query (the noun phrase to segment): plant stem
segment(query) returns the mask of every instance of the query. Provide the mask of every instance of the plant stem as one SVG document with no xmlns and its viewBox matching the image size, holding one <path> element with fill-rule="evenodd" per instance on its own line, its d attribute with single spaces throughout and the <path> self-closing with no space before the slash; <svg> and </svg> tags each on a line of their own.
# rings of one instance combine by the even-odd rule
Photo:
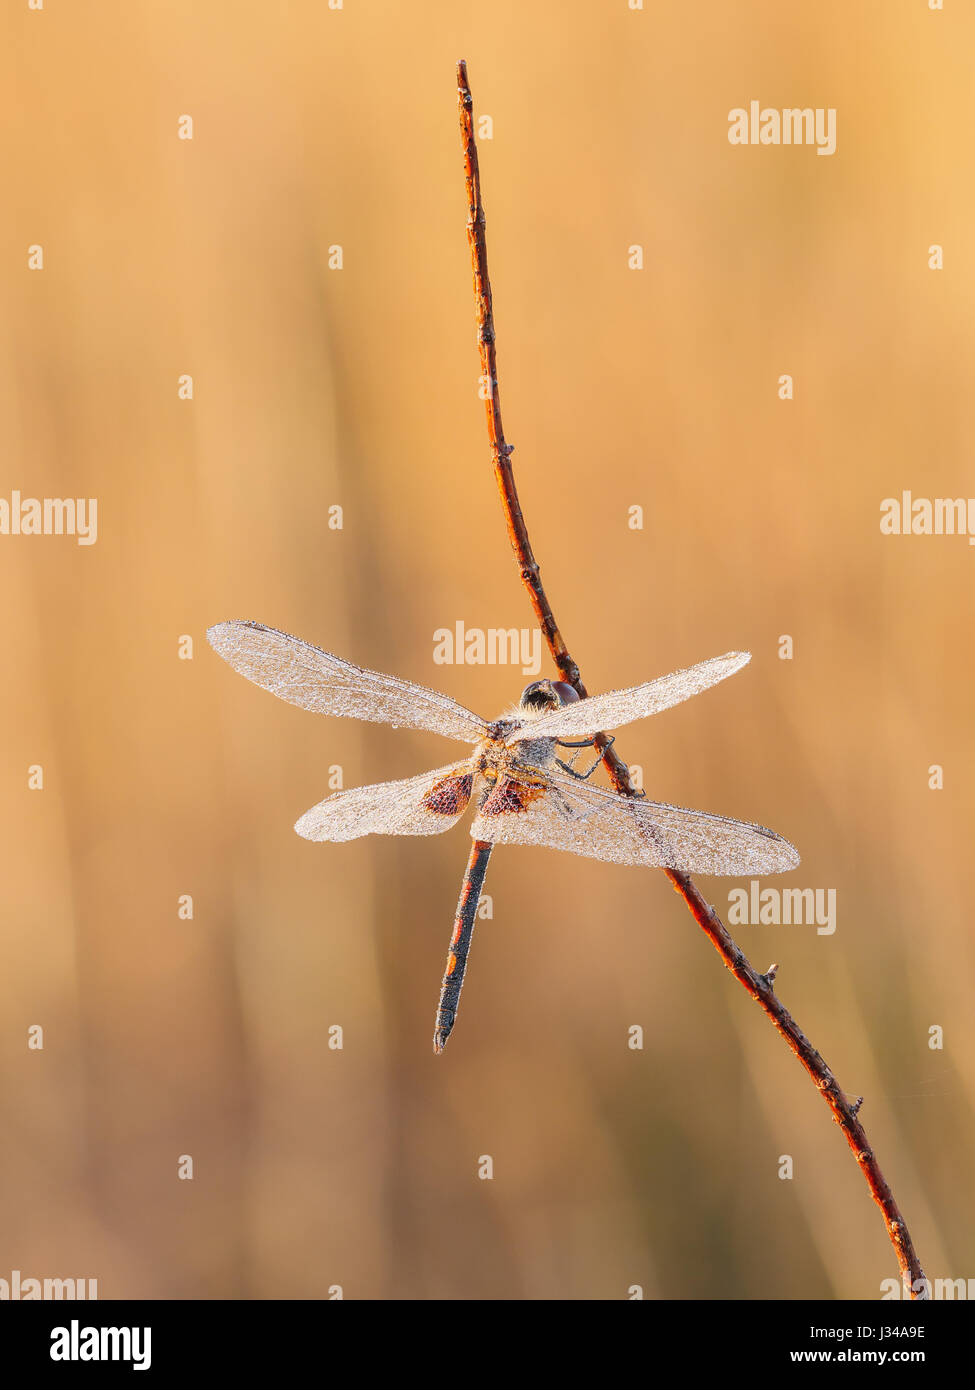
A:
<svg viewBox="0 0 975 1390">
<path fill-rule="evenodd" d="M 459 107 L 468 203 L 467 228 L 473 263 L 479 348 L 483 375 L 488 388 L 486 401 L 489 441 L 509 538 L 533 608 L 561 678 L 573 686 L 582 698 L 588 696 L 577 663 L 572 659 L 543 586 L 517 492 L 510 457 L 513 448 L 505 440 L 502 426 L 492 297 L 487 263 L 486 226 L 473 124 L 473 103 L 464 60 L 457 64 Z M 763 976 L 754 969 L 688 874 L 668 868 L 663 870 L 733 975 L 759 1004 L 817 1086 L 843 1132 L 883 1217 L 904 1281 L 914 1299 L 928 1297 L 924 1273 L 906 1225 L 857 1115 L 863 1098 L 850 1103 L 829 1067 L 773 992 L 774 966 Z M 601 733 L 595 742 L 618 793 L 631 797 L 641 795 L 630 786 L 628 768 Z"/>
</svg>

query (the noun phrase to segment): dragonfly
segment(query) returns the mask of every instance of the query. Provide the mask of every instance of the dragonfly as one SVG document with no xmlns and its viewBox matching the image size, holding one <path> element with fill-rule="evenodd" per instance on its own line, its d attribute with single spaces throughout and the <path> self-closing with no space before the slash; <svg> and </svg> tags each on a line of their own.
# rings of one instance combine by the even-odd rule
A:
<svg viewBox="0 0 975 1390">
<path fill-rule="evenodd" d="M 446 695 L 400 678 L 363 668 L 276 629 L 251 621 L 228 621 L 208 629 L 209 644 L 236 671 L 283 700 L 313 712 L 429 731 L 468 745 L 465 757 L 414 777 L 337 791 L 303 814 L 293 828 L 310 841 L 343 842 L 371 834 L 432 835 L 447 831 L 473 806 L 470 834 L 474 844 L 458 903 L 435 1025 L 434 1052 L 441 1053 L 455 1023 L 488 858 L 495 845 L 537 845 L 609 862 L 715 875 L 761 875 L 787 871 L 800 863 L 796 849 L 779 834 L 760 825 L 605 790 L 589 782 L 607 747 L 606 732 L 680 704 L 734 674 L 751 659 L 748 652 L 730 652 L 636 686 L 581 699 L 569 683 L 541 678 L 526 686 L 516 707 L 488 722 Z M 585 772 L 575 766 L 583 748 L 596 749 L 598 756 Z"/>
</svg>

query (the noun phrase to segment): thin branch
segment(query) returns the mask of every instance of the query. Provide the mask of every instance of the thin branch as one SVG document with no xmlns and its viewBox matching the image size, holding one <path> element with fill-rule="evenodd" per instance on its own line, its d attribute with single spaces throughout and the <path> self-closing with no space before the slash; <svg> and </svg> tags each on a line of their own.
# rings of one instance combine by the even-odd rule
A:
<svg viewBox="0 0 975 1390">
<path fill-rule="evenodd" d="M 516 491 L 510 459 L 512 448 L 504 439 L 497 374 L 492 298 L 487 266 L 484 207 L 481 198 L 477 152 L 473 130 L 472 99 L 467 80 L 466 63 L 462 60 L 458 65 L 460 119 L 469 210 L 467 232 L 473 261 L 478 342 L 483 372 L 488 433 L 493 456 L 495 475 L 501 496 L 509 536 L 538 621 L 562 678 L 584 695 L 578 668 L 570 658 L 543 589 Z"/>
<path fill-rule="evenodd" d="M 587 694 L 577 663 L 572 659 L 544 589 L 517 494 L 508 446 L 502 430 L 492 298 L 487 263 L 486 226 L 472 116 L 473 104 L 464 60 L 457 65 L 460 120 L 468 201 L 468 237 L 472 252 L 479 347 L 483 374 L 489 389 L 486 403 L 489 436 L 508 534 L 533 607 L 559 673 L 584 699 Z M 757 973 L 687 873 L 667 868 L 663 870 L 735 978 L 760 1005 L 817 1086 L 843 1132 L 883 1217 L 905 1284 L 909 1286 L 912 1298 L 926 1298 L 925 1276 L 906 1225 L 857 1115 L 862 1101 L 848 1102 L 830 1068 L 774 994 L 775 965 L 764 976 Z M 606 769 L 620 795 L 639 796 L 630 784 L 628 768 L 602 734 L 597 741 Z"/>
</svg>

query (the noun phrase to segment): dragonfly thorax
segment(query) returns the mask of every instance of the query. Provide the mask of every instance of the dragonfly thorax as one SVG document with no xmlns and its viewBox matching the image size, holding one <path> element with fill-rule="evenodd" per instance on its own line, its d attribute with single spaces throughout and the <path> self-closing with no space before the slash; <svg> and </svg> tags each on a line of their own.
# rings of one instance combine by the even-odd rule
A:
<svg viewBox="0 0 975 1390">
<path fill-rule="evenodd" d="M 493 780 L 499 773 L 510 767 L 512 752 L 504 743 L 505 734 L 514 727 L 514 721 L 503 721 L 507 726 L 500 737 L 492 737 L 497 726 L 491 726 L 490 735 L 475 747 L 473 758 L 478 772 Z"/>
<path fill-rule="evenodd" d="M 509 746 L 504 741 L 505 737 L 520 727 L 520 721 L 498 721 L 505 726 L 501 738 L 489 737 L 482 741 L 474 750 L 473 761 L 477 772 L 489 782 L 493 783 L 507 774 L 519 779 L 527 773 L 537 774 L 553 765 L 555 760 L 555 746 L 553 740 L 524 738 Z M 526 722 L 526 731 L 531 726 Z M 492 734 L 496 726 L 491 726 Z"/>
</svg>

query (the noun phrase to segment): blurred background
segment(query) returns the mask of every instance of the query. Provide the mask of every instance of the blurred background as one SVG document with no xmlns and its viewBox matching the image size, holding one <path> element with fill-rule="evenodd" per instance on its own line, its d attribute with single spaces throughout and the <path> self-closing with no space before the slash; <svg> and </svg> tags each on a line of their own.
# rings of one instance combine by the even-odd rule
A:
<svg viewBox="0 0 975 1390">
<path fill-rule="evenodd" d="M 908 0 L 810 6 L 541 3 L 210 3 L 93 0 L 6 8 L 2 68 L 4 218 L 0 230 L 2 495 L 98 498 L 98 539 L 0 536 L 4 678 L 0 686 L 3 964 L 0 980 L 0 1276 L 97 1278 L 100 1297 L 398 1298 L 621 1299 L 637 1284 L 648 1298 L 873 1298 L 898 1270 L 877 1209 L 825 1105 L 767 1020 L 731 977 L 662 875 L 535 849 L 498 850 L 486 878 L 493 917 L 478 923 L 458 1026 L 442 1058 L 430 1052 L 435 1006 L 469 840 L 464 825 L 441 837 L 311 846 L 291 830 L 340 766 L 345 786 L 414 774 L 458 752 L 433 735 L 316 717 L 271 698 L 221 664 L 203 638 L 213 621 L 253 617 L 366 665 L 433 686 L 491 717 L 520 695 L 520 667 L 434 664 L 436 628 L 532 627 L 492 481 L 479 379 L 453 65 L 467 57 L 477 113 L 494 124 L 480 145 L 505 423 L 532 538 L 559 622 L 591 692 L 636 683 L 733 648 L 751 649 L 753 664 L 724 686 L 618 736 L 651 797 L 771 824 L 801 849 L 801 867 L 769 885 L 837 890 L 836 933 L 805 925 L 731 928 L 758 970 L 778 961 L 777 991 L 853 1096 L 931 1277 L 975 1278 L 973 935 L 971 648 L 975 554 L 963 538 L 881 536 L 882 498 L 969 496 L 974 432 L 970 80 L 975 11 Z M 727 113 L 750 102 L 837 108 L 837 152 L 729 145 Z M 731 880 L 700 882 L 726 919 Z"/>
</svg>

